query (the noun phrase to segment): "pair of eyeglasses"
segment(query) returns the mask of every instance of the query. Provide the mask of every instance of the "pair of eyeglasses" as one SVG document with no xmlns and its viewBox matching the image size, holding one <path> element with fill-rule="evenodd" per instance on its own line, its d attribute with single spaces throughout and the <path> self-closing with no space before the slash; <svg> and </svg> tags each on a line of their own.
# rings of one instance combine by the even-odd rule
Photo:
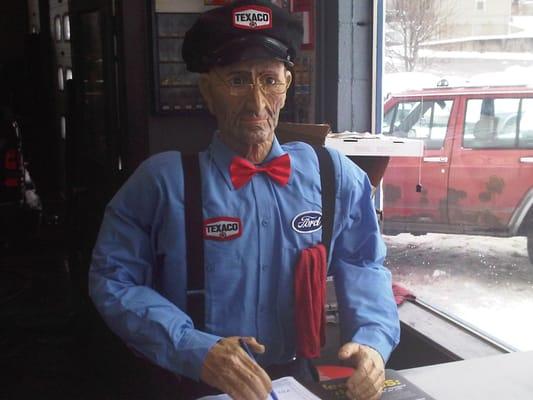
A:
<svg viewBox="0 0 533 400">
<path fill-rule="evenodd" d="M 250 81 L 250 78 L 244 78 L 239 76 L 228 78 L 224 78 L 215 70 L 214 72 L 220 81 L 224 83 L 229 90 L 230 95 L 235 96 L 247 96 L 253 91 L 256 84 L 265 95 L 281 95 L 286 93 L 288 88 L 286 82 L 281 82 L 269 75 L 259 77 L 255 83 Z"/>
</svg>

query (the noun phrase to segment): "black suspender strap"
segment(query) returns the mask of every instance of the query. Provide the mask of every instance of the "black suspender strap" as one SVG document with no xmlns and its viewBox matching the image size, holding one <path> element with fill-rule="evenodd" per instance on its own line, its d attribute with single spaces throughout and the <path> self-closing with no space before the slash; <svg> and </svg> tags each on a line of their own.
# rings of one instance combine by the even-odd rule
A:
<svg viewBox="0 0 533 400">
<path fill-rule="evenodd" d="M 329 255 L 333 230 L 335 210 L 335 201 L 336 197 L 335 188 L 335 172 L 331 155 L 325 147 L 321 146 L 313 146 L 318 158 L 320 172 L 322 204 L 322 242 L 326 249 L 327 254 Z"/>
<path fill-rule="evenodd" d="M 184 201 L 185 211 L 184 215 L 185 221 L 187 252 L 187 313 L 192 319 L 196 329 L 204 330 L 205 321 L 204 260 L 202 197 L 201 182 L 201 175 L 199 163 L 198 154 L 182 154 L 182 162 L 184 181 Z"/>
</svg>

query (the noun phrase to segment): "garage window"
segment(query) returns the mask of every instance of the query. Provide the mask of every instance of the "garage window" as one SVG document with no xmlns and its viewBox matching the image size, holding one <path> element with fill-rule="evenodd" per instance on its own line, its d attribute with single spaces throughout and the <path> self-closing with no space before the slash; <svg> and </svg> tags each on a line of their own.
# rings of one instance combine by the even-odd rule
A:
<svg viewBox="0 0 533 400">
<path fill-rule="evenodd" d="M 388 250 L 386 261 L 395 282 L 408 288 L 419 299 L 510 350 L 527 351 L 533 350 L 533 264 L 533 107 L 531 49 L 524 45 L 524 37 L 530 37 L 533 15 L 533 1 L 488 1 L 484 0 L 428 2 L 439 6 L 424 13 L 412 5 L 417 1 L 384 1 L 387 8 L 385 15 L 383 93 L 391 95 L 384 102 L 385 112 L 383 124 L 385 134 L 423 139 L 426 144 L 423 157 L 391 157 L 383 181 L 383 231 Z M 442 108 L 435 101 L 436 97 L 454 101 L 449 122 L 445 146 L 439 148 L 437 140 L 444 130 L 448 105 Z"/>
</svg>

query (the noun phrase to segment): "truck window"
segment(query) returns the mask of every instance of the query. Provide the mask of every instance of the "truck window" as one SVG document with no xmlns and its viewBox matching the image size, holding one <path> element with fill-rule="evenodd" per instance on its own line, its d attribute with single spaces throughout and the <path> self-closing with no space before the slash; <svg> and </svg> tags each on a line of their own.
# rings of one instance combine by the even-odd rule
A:
<svg viewBox="0 0 533 400">
<path fill-rule="evenodd" d="M 520 114 L 519 127 L 519 147 L 524 148 L 533 148 L 533 101 L 532 97 L 527 99 L 522 99 L 521 110 Z"/>
<path fill-rule="evenodd" d="M 471 99 L 467 101 L 465 120 L 463 135 L 463 147 L 468 148 L 516 148 L 518 124 L 517 125 L 520 103 L 520 99 L 516 98 L 487 98 L 485 99 Z"/>
<path fill-rule="evenodd" d="M 386 113 L 384 117 L 384 134 L 424 140 L 426 149 L 440 149 L 443 145 L 447 130 L 453 102 L 452 100 L 422 100 L 420 101 L 410 101 L 400 102 Z"/>
</svg>

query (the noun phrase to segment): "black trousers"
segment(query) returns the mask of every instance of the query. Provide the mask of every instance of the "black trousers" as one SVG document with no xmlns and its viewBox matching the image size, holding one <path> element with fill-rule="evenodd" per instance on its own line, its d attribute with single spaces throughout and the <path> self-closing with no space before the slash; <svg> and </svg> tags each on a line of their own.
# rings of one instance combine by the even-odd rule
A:
<svg viewBox="0 0 533 400">
<path fill-rule="evenodd" d="M 202 382 L 197 382 L 183 377 L 179 377 L 167 371 L 151 365 L 151 379 L 153 390 L 153 400 L 191 400 L 208 395 L 221 394 L 218 390 Z M 284 376 L 292 376 L 301 382 L 318 382 L 318 372 L 310 360 L 304 359 L 297 359 L 286 364 L 274 365 L 264 368 L 272 380 L 280 378 Z"/>
</svg>

